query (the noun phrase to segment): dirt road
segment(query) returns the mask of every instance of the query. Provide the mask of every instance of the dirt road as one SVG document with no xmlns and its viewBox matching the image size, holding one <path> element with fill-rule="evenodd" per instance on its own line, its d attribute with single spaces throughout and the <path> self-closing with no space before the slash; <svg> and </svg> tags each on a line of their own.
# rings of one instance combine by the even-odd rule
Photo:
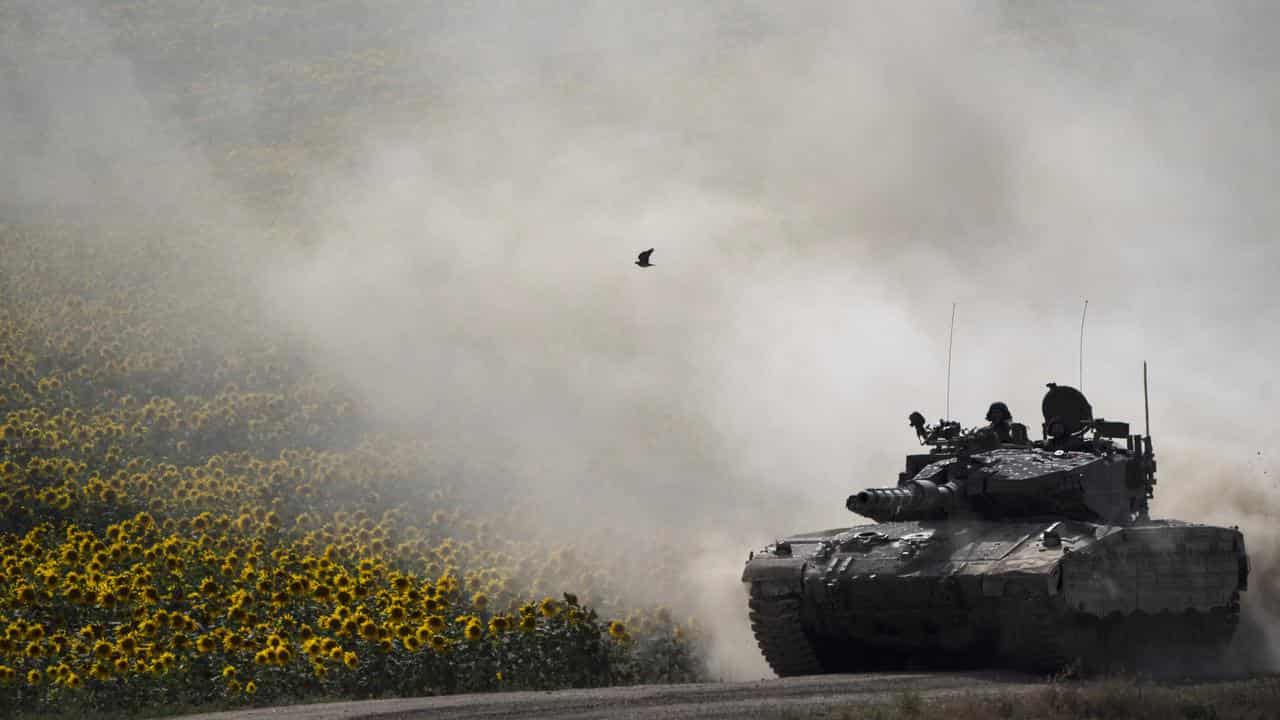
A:
<svg viewBox="0 0 1280 720">
<path fill-rule="evenodd" d="M 818 676 L 752 682 L 630 687 L 548 692 L 520 692 L 302 705 L 189 716 L 185 720 L 378 720 L 542 718 L 546 719 L 633 718 L 656 719 L 689 718 L 733 718 L 765 716 L 804 716 L 810 711 L 829 706 L 892 701 L 900 692 L 913 691 L 925 698 L 964 692 L 982 693 L 1027 691 L 1043 685 L 1040 677 L 996 671 L 964 673 L 892 673 Z"/>
</svg>

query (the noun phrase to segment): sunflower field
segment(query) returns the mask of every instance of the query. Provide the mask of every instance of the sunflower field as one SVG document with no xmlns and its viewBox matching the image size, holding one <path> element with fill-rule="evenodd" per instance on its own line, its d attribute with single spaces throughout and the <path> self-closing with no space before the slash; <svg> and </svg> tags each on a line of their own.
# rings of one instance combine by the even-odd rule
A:
<svg viewBox="0 0 1280 720">
<path fill-rule="evenodd" d="M 424 472 L 414 442 L 374 430 L 338 383 L 307 367 L 295 342 L 277 333 L 253 331 L 244 307 L 227 301 L 218 282 L 159 281 L 175 268 L 192 265 L 190 255 L 142 243 L 114 244 L 84 226 L 0 225 L 0 568 L 0 707 L 20 712 L 69 713 L 155 706 L 212 707 L 319 699 L 685 681 L 699 678 L 698 632 L 663 608 L 626 608 L 610 585 L 608 569 L 579 559 L 573 548 L 553 547 L 505 533 L 503 517 L 472 512 L 448 483 Z"/>
</svg>

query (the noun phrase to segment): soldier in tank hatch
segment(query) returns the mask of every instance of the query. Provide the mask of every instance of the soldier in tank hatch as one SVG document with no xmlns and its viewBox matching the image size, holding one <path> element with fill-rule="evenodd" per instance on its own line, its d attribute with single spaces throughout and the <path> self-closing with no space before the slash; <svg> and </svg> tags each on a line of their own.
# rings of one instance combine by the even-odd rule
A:
<svg viewBox="0 0 1280 720">
<path fill-rule="evenodd" d="M 1012 442 L 1012 415 L 1008 407 L 1004 402 L 996 401 L 991 404 L 985 417 L 989 424 L 986 428 L 995 433 L 1002 443 Z"/>
<path fill-rule="evenodd" d="M 1013 422 L 1013 417 L 1006 403 L 997 400 L 990 405 L 985 418 L 989 424 L 984 428 L 995 434 L 1000 443 L 1011 443 L 1024 444 L 1028 443 L 1025 425 Z"/>
</svg>

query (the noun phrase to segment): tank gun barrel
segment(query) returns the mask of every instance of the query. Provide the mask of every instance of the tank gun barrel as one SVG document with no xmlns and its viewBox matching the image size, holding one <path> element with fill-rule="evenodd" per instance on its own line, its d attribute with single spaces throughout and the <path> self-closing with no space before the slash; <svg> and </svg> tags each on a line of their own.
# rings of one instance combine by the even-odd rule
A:
<svg viewBox="0 0 1280 720">
<path fill-rule="evenodd" d="M 850 511 L 878 521 L 925 519 L 958 504 L 962 488 L 954 481 L 939 485 L 927 480 L 912 480 L 898 487 L 886 488 L 869 488 L 849 496 L 845 505 Z"/>
</svg>

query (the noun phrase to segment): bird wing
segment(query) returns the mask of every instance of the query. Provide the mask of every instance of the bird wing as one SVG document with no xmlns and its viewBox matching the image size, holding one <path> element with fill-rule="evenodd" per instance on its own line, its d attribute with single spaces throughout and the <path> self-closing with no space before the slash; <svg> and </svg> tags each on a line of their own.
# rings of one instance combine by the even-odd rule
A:
<svg viewBox="0 0 1280 720">
<path fill-rule="evenodd" d="M 654 248 L 651 248 L 640 253 L 638 257 L 641 262 L 648 262 L 651 255 L 654 251 Z"/>
</svg>

